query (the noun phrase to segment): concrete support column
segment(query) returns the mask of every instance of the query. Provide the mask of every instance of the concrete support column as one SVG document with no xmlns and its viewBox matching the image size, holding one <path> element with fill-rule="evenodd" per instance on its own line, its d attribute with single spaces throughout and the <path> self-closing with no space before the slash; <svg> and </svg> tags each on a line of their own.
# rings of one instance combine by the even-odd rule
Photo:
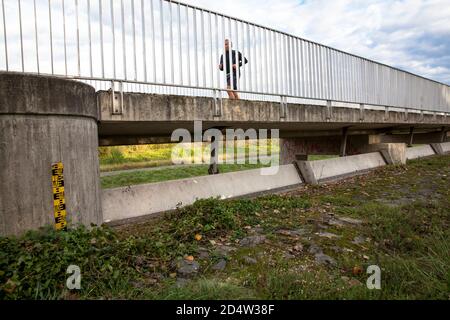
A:
<svg viewBox="0 0 450 320">
<path fill-rule="evenodd" d="M 100 195 L 98 151 L 98 130 L 97 125 L 98 113 L 94 88 L 80 82 L 54 78 L 1 72 L 0 77 L 0 235 L 17 235 L 31 229 L 36 229 L 42 226 L 55 224 L 54 214 L 52 180 L 52 165 L 61 161 L 64 166 L 64 188 L 67 216 L 69 227 L 78 224 L 99 224 L 103 222 L 101 208 Z"/>
<path fill-rule="evenodd" d="M 211 175 L 220 174 L 218 165 L 219 159 L 219 142 L 215 136 L 212 136 L 210 145 L 211 147 L 210 161 L 210 165 L 208 171 L 209 174 Z"/>
</svg>

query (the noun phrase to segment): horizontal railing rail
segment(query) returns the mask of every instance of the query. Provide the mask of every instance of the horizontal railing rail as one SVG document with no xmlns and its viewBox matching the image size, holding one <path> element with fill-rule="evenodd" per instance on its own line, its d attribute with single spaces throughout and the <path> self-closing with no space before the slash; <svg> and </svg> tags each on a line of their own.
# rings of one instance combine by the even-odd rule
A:
<svg viewBox="0 0 450 320">
<path fill-rule="evenodd" d="M 253 23 L 176 1 L 158 0 L 1 0 L 0 65 L 0 70 L 57 76 L 87 81 L 100 90 L 118 86 L 122 90 L 168 94 L 224 96 L 228 90 L 241 93 L 244 99 L 271 99 L 282 102 L 289 98 L 389 107 L 431 112 L 450 113 L 450 89 L 448 85 L 279 31 Z M 225 47 L 225 40 L 229 40 L 229 52 Z"/>
</svg>

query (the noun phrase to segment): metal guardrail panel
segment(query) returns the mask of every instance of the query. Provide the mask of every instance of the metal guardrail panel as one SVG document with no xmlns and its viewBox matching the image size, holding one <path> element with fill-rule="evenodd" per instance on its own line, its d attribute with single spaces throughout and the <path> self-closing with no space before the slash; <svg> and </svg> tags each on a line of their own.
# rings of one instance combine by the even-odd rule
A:
<svg viewBox="0 0 450 320">
<path fill-rule="evenodd" d="M 272 99 L 280 102 L 282 97 L 308 99 L 393 107 L 450 113 L 450 86 L 438 82 L 259 25 L 175 1 L 157 0 L 1 0 L 0 65 L 0 70 L 52 75 L 88 81 L 99 89 L 106 89 L 109 82 L 124 82 L 124 91 L 141 91 L 167 94 L 200 95 L 213 96 L 216 90 L 225 95 L 227 86 L 227 74 L 219 70 L 220 56 L 229 57 L 223 62 L 225 71 L 233 64 L 238 64 L 236 73 L 237 90 L 247 99 Z M 225 39 L 231 39 L 233 54 L 227 55 L 224 46 Z"/>
</svg>

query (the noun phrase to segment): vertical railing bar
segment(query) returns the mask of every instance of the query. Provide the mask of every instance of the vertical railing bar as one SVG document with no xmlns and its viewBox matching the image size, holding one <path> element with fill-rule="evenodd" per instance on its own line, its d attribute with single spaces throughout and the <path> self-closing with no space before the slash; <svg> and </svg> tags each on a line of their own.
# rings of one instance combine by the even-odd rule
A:
<svg viewBox="0 0 450 320">
<path fill-rule="evenodd" d="M 275 31 L 273 34 L 274 42 L 274 61 L 276 74 L 275 77 L 275 89 L 277 94 L 280 93 L 280 81 L 279 74 L 280 70 L 279 65 L 279 59 L 278 51 L 279 53 L 278 39 L 278 35 Z"/>
<path fill-rule="evenodd" d="M 87 2 L 88 20 L 88 28 L 89 46 L 89 54 L 90 72 L 90 76 L 93 77 L 93 68 L 92 49 L 92 37 L 91 14 L 91 0 L 88 0 Z"/>
<path fill-rule="evenodd" d="M 63 18 L 63 24 L 64 42 L 64 48 L 65 66 L 65 75 L 67 76 L 68 73 L 67 68 L 67 53 L 66 36 L 66 31 L 65 14 L 65 2 L 66 1 L 62 0 L 62 4 Z"/>
<path fill-rule="evenodd" d="M 301 95 L 300 90 L 300 62 L 299 43 L 299 39 L 297 38 L 293 38 L 294 52 L 295 70 L 294 68 L 296 82 L 295 87 L 295 93 L 296 97 L 299 97 Z"/>
<path fill-rule="evenodd" d="M 197 24 L 197 13 L 195 7 L 193 10 L 193 22 L 194 34 L 193 32 L 194 38 L 194 55 L 195 59 L 194 63 L 195 69 L 195 81 L 197 88 L 199 85 L 199 74 L 198 55 L 198 51 L 197 32 L 198 31 Z"/>
<path fill-rule="evenodd" d="M 156 43 L 155 26 L 155 22 L 154 7 L 153 0 L 150 0 L 151 6 L 151 16 L 152 36 L 152 47 L 153 75 L 153 79 L 155 83 L 157 80 L 156 60 Z"/>
<path fill-rule="evenodd" d="M 189 47 L 190 41 L 190 35 L 189 12 L 189 8 L 190 7 L 186 6 L 186 21 L 187 27 L 186 25 L 187 39 L 187 58 L 188 56 L 187 63 L 187 67 L 188 85 L 190 86 L 192 82 L 191 81 L 191 66 L 190 49 L 190 45 Z"/>
<path fill-rule="evenodd" d="M 287 36 L 288 52 L 288 67 L 289 85 L 289 95 L 293 96 L 293 73 L 292 66 L 293 62 L 292 55 L 292 38 L 289 36 Z"/>
<path fill-rule="evenodd" d="M 274 67 L 273 50 L 272 31 L 270 30 L 268 30 L 268 34 L 269 54 L 269 63 L 271 71 L 270 73 L 271 73 L 270 81 L 271 85 L 270 92 L 273 93 L 275 92 L 274 83 L 275 85 L 275 76 Z"/>
<path fill-rule="evenodd" d="M 143 56 L 144 79 L 145 83 L 146 82 L 148 81 L 147 72 L 147 58 L 146 39 L 146 27 L 145 16 L 144 11 L 145 13 L 145 1 L 141 0 L 141 12 L 142 36 Z"/>
<path fill-rule="evenodd" d="M 260 87 L 258 92 L 263 92 L 265 91 L 264 78 L 264 72 L 265 74 L 264 65 L 264 48 L 263 37 L 264 29 L 260 27 L 257 27 L 258 32 L 258 36 L 259 50 L 258 55 L 260 64 L 259 69 L 258 79 L 260 79 Z"/>
<path fill-rule="evenodd" d="M 162 58 L 161 56 L 162 64 L 162 71 L 163 83 L 166 84 L 166 75 L 165 68 L 166 70 L 165 59 L 165 42 L 164 23 L 164 9 L 163 0 L 160 0 L 160 12 L 161 36 L 161 52 Z"/>
<path fill-rule="evenodd" d="M 103 28 L 103 21 L 102 4 L 102 0 L 99 0 L 99 16 L 100 32 L 100 36 L 101 54 L 101 59 L 102 75 L 103 79 L 105 77 L 104 60 L 104 47 Z"/>
<path fill-rule="evenodd" d="M 237 88 L 237 90 L 239 90 L 240 84 L 239 73 L 240 69 L 239 64 L 239 44 L 238 25 L 238 21 L 236 20 L 234 20 L 235 31 L 236 35 L 235 40 L 236 45 L 234 54 L 236 65 L 236 69 L 234 72 L 236 76 Z M 233 87 L 234 80 L 234 78 L 231 82 Z"/>
<path fill-rule="evenodd" d="M 252 49 L 251 32 L 250 34 L 251 28 L 250 26 L 247 22 L 246 27 L 247 35 L 247 39 L 248 45 L 247 43 L 248 51 L 248 55 L 251 61 L 249 63 L 249 68 L 248 66 L 249 72 L 248 70 L 249 76 L 249 91 L 253 91 L 253 71 L 252 73 L 253 67 L 252 68 L 253 61 L 252 52 L 251 47 Z"/>
<path fill-rule="evenodd" d="M 36 0 L 33 0 L 34 12 L 35 31 L 36 52 L 37 66 L 37 70 L 38 74 L 40 73 L 39 54 L 39 49 L 38 30 L 37 20 L 36 7 Z"/>
<path fill-rule="evenodd" d="M 202 60 L 203 80 L 203 86 L 206 87 L 206 46 L 205 48 L 206 43 L 205 39 L 204 20 L 204 10 L 202 10 L 200 11 L 201 15 L 201 27 L 202 47 Z"/>
<path fill-rule="evenodd" d="M 327 70 L 327 100 L 332 100 L 333 80 L 332 69 L 331 50 L 332 49 L 326 49 L 325 54 L 326 52 Z"/>
<path fill-rule="evenodd" d="M 213 60 L 214 61 L 213 57 L 214 53 L 213 44 L 212 17 L 213 14 L 212 13 L 208 13 L 209 20 L 208 18 L 209 26 L 210 54 L 210 79 L 211 83 L 210 87 L 214 88 L 214 69 L 215 71 L 214 64 Z"/>
<path fill-rule="evenodd" d="M 122 50 L 123 58 L 122 56 L 123 62 L 123 67 L 124 79 L 127 80 L 127 67 L 126 48 L 126 32 L 125 19 L 124 14 L 125 16 L 124 9 L 124 0 L 120 0 L 121 2 L 121 13 L 122 33 Z"/>
<path fill-rule="evenodd" d="M 231 18 L 228 18 L 228 22 L 229 40 L 229 44 L 228 59 L 228 63 L 230 74 L 229 73 L 230 81 L 230 87 L 232 91 L 233 89 L 233 79 L 232 74 L 233 76 L 232 63 L 232 43 L 233 45 L 232 33 Z"/>
<path fill-rule="evenodd" d="M 179 40 L 178 38 L 179 44 L 179 64 L 180 80 L 180 84 L 183 85 L 183 65 L 182 46 L 182 38 L 181 19 L 181 10 L 180 3 L 177 4 L 178 25 L 178 30 Z"/>
<path fill-rule="evenodd" d="M 243 85 L 243 89 L 244 91 L 248 91 L 247 77 L 247 66 L 245 63 L 245 58 L 247 57 L 245 45 L 246 41 L 246 37 L 245 26 L 244 22 L 242 22 L 241 21 L 239 30 L 242 36 L 241 38 L 241 42 L 242 54 L 243 64 L 242 69 L 242 73 L 244 76 Z"/>
<path fill-rule="evenodd" d="M 220 48 L 219 44 L 220 40 L 219 33 L 219 25 L 218 16 L 219 15 L 215 14 L 215 18 L 216 42 L 216 51 L 218 56 L 220 57 Z M 219 89 L 221 85 L 220 80 L 220 72 L 217 72 L 217 89 Z M 220 90 L 218 93 L 221 98 L 222 94 Z M 219 59 L 219 63 L 220 65 L 220 61 Z"/>
<path fill-rule="evenodd" d="M 317 83 L 317 93 L 316 91 L 317 98 L 321 98 L 323 93 L 322 92 L 322 87 L 323 83 L 322 78 L 322 66 L 321 57 L 320 46 L 315 44 L 316 67 Z"/>
<path fill-rule="evenodd" d="M 265 61 L 265 66 L 266 84 L 266 92 L 270 92 L 269 71 L 270 72 L 269 68 L 269 64 L 268 43 L 267 34 L 268 30 L 267 29 L 263 29 L 264 37 L 264 47 L 265 55 L 264 53 Z"/>
<path fill-rule="evenodd" d="M 309 96 L 310 98 L 314 97 L 314 73 L 313 64 L 312 47 L 312 43 L 308 42 L 308 62 L 309 66 L 308 70 L 309 72 Z"/>
<path fill-rule="evenodd" d="M 326 67 L 325 63 L 324 54 L 324 50 L 325 48 L 321 46 L 318 46 L 319 58 L 320 56 L 319 65 L 321 78 L 320 82 L 321 86 L 321 98 L 325 100 L 326 100 L 326 94 L 325 90 L 326 88 L 325 86 L 327 79 L 325 67 Z"/>
<path fill-rule="evenodd" d="M 77 38 L 77 60 L 78 76 L 82 75 L 81 74 L 81 66 L 80 47 L 80 41 L 79 22 L 79 15 L 78 0 L 75 0 L 76 16 L 76 20 Z"/>
<path fill-rule="evenodd" d="M 288 55 L 288 37 L 287 35 L 283 35 L 283 50 L 284 70 L 284 81 L 285 79 L 284 86 L 284 94 L 286 95 L 290 94 L 289 90 L 290 86 L 290 81 L 289 77 L 288 64 L 289 60 Z"/>
<path fill-rule="evenodd" d="M 136 35 L 136 31 L 135 12 L 135 0 L 131 0 L 132 21 L 133 35 L 133 43 L 134 63 L 134 80 L 137 81 L 137 54 Z"/>
<path fill-rule="evenodd" d="M 4 41 L 5 41 L 4 45 L 5 53 L 6 71 L 9 71 L 9 64 L 8 55 L 7 36 L 6 22 L 5 15 L 5 11 L 4 0 L 2 0 L 2 9 L 3 23 Z M 49 4 L 50 6 L 50 1 Z"/>
<path fill-rule="evenodd" d="M 173 39 L 173 18 L 172 1 L 170 1 L 168 2 L 169 6 L 169 12 L 170 32 L 170 53 L 171 73 L 171 84 L 173 84 L 175 83 L 174 74 L 174 58 Z"/>
<path fill-rule="evenodd" d="M 24 72 L 24 59 L 23 42 L 22 25 L 22 21 L 21 4 L 21 0 L 18 0 L 19 18 L 20 37 L 21 49 L 21 54 L 22 68 L 22 72 Z"/>
<path fill-rule="evenodd" d="M 111 18 L 112 30 L 112 44 L 113 48 L 112 52 L 113 60 L 113 71 L 114 79 L 116 79 L 116 53 L 115 34 L 115 30 L 114 11 L 114 5 L 113 0 L 111 0 L 110 3 Z"/>
<path fill-rule="evenodd" d="M 301 88 L 302 86 L 302 92 L 301 96 L 304 97 L 306 97 L 306 77 L 305 73 L 306 69 L 305 65 L 304 42 L 303 40 L 299 39 L 300 49 L 300 56 L 301 64 L 300 62 L 301 70 L 301 79 L 302 83 Z"/>
<path fill-rule="evenodd" d="M 311 88 L 312 96 L 313 98 L 317 98 L 317 91 L 316 89 L 317 79 L 315 59 L 315 46 L 312 42 L 310 48 L 311 69 L 312 84 Z"/>
</svg>

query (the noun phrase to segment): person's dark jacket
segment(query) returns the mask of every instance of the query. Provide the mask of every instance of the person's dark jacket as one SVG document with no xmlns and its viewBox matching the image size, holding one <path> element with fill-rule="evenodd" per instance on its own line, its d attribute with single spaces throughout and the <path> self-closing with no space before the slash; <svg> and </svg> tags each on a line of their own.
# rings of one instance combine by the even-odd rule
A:
<svg viewBox="0 0 450 320">
<path fill-rule="evenodd" d="M 237 64 L 236 65 L 240 66 L 238 67 L 239 71 L 239 77 L 241 73 L 240 71 L 240 67 L 242 67 L 244 63 L 246 64 L 248 63 L 248 59 L 244 57 L 243 56 L 241 52 L 236 52 L 236 50 L 232 50 L 231 57 L 231 61 L 232 61 L 231 65 Z M 230 67 L 229 60 L 230 62 L 229 55 L 230 51 L 226 51 L 226 60 L 224 64 L 223 59 L 223 53 L 220 59 L 220 64 L 222 67 L 220 70 L 223 71 L 223 67 L 225 65 L 227 75 L 230 74 Z M 238 59 L 239 63 L 236 62 L 236 58 Z M 233 72 L 234 74 L 234 69 Z"/>
</svg>

